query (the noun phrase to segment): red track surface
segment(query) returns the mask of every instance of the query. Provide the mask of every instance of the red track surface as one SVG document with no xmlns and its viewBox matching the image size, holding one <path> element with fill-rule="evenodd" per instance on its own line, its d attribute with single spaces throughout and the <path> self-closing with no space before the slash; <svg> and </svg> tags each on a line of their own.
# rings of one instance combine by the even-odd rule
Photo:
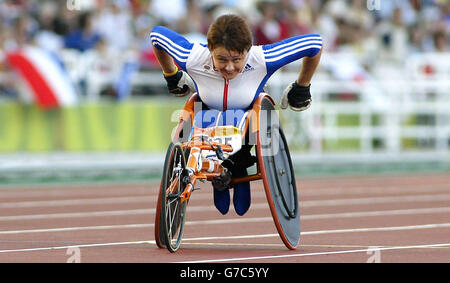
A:
<svg viewBox="0 0 450 283">
<path fill-rule="evenodd" d="M 250 262 L 258 263 L 275 262 L 450 262 L 450 174 L 439 174 L 387 175 L 303 178 L 298 180 L 302 233 L 299 247 L 293 251 L 287 250 L 277 234 L 260 180 L 252 183 L 252 205 L 248 213 L 241 217 L 237 215 L 232 207 L 226 216 L 221 215 L 212 205 L 212 191 L 208 184 L 202 184 L 200 190 L 193 193 L 187 212 L 187 221 L 182 245 L 178 253 L 172 254 L 165 249 L 159 249 L 154 242 L 154 216 L 159 184 L 84 185 L 56 187 L 0 188 L 0 262 L 65 262 L 69 261 L 94 262 Z M 370 247 L 376 247 L 376 251 L 369 251 Z"/>
</svg>

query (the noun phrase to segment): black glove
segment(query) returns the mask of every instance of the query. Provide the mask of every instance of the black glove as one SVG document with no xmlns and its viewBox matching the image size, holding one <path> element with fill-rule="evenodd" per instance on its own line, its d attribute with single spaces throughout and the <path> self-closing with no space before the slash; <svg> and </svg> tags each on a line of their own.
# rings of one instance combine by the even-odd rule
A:
<svg viewBox="0 0 450 283">
<path fill-rule="evenodd" d="M 310 106 L 312 101 L 310 91 L 310 85 L 306 87 L 298 85 L 297 82 L 293 82 L 284 90 L 280 106 L 282 109 L 286 109 L 288 104 L 292 110 L 297 111 L 301 111 L 306 110 Z"/>
<path fill-rule="evenodd" d="M 195 91 L 195 86 L 193 80 L 183 71 L 179 70 L 176 74 L 166 77 L 165 75 L 164 77 L 167 83 L 168 91 L 178 97 L 181 97 Z"/>
</svg>

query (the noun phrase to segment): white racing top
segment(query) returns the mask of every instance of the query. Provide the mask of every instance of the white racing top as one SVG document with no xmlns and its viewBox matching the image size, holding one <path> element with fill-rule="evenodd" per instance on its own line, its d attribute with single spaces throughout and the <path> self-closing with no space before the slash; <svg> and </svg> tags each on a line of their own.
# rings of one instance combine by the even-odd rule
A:
<svg viewBox="0 0 450 283">
<path fill-rule="evenodd" d="M 315 56 L 322 47 L 322 40 L 320 35 L 314 34 L 303 35 L 289 38 L 272 44 L 257 46 L 252 46 L 248 53 L 243 71 L 231 80 L 227 80 L 214 68 L 210 52 L 206 44 L 191 43 L 181 35 L 163 26 L 155 26 L 152 31 L 150 37 L 152 44 L 157 48 L 166 51 L 175 61 L 177 65 L 190 75 L 194 81 L 200 98 L 209 108 L 224 111 L 228 109 L 245 109 L 249 108 L 262 90 L 267 81 L 273 73 L 283 66 L 306 56 L 311 57 Z"/>
</svg>

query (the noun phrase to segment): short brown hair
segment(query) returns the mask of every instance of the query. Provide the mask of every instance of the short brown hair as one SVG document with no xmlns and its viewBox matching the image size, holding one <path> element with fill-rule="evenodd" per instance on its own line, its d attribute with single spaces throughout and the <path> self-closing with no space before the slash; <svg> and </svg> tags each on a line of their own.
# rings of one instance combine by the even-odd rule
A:
<svg viewBox="0 0 450 283">
<path fill-rule="evenodd" d="M 236 52 L 242 53 L 249 50 L 252 45 L 252 35 L 249 27 L 246 22 L 242 17 L 235 15 L 223 15 L 217 18 L 211 25 L 207 33 L 208 47 L 210 51 L 219 46 L 221 46 L 229 50 L 238 51 Z"/>
</svg>

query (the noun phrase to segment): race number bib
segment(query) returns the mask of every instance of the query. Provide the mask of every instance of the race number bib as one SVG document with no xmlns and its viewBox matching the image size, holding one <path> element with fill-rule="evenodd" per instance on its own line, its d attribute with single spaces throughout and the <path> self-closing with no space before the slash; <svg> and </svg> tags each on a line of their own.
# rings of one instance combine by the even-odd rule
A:
<svg viewBox="0 0 450 283">
<path fill-rule="evenodd" d="M 212 132 L 211 133 L 209 140 L 212 141 L 219 143 L 228 145 L 232 147 L 233 151 L 227 154 L 232 155 L 241 149 L 242 145 L 242 139 L 241 132 L 237 127 L 231 126 L 216 126 L 218 127 L 214 127 Z"/>
</svg>

